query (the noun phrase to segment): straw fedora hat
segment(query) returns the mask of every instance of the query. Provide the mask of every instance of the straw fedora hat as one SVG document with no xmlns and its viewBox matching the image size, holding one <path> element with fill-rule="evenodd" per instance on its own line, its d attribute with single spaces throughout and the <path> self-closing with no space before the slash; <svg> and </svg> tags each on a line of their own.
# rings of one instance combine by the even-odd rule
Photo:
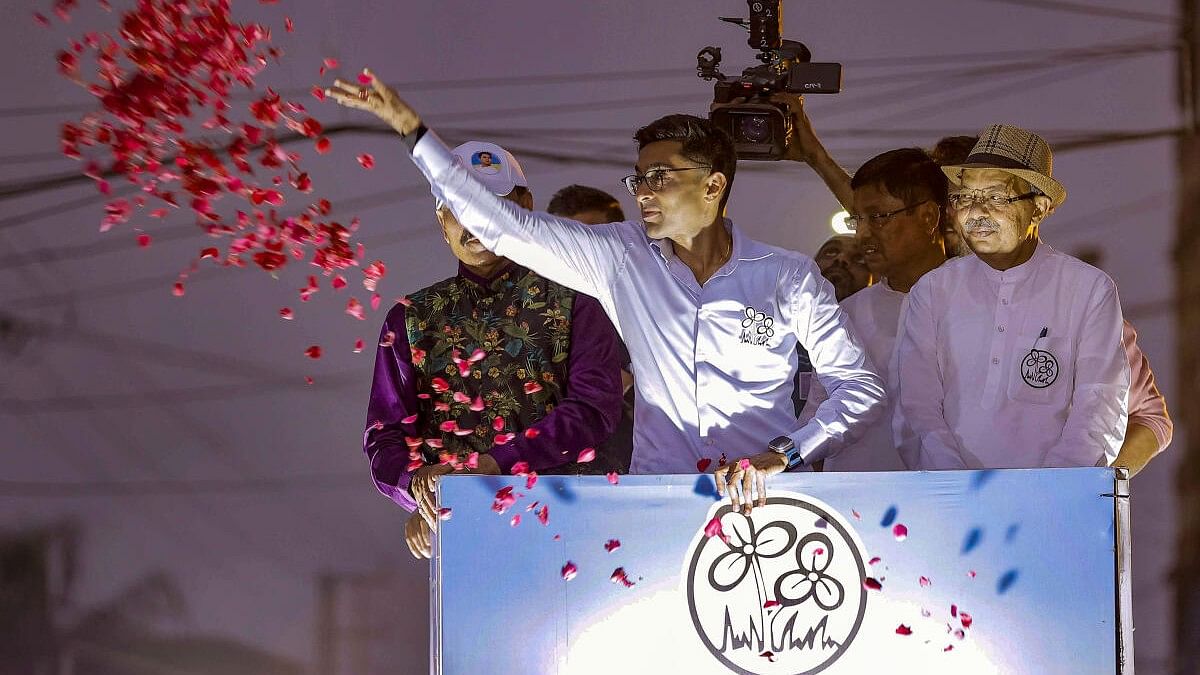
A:
<svg viewBox="0 0 1200 675">
<path fill-rule="evenodd" d="M 961 185 L 962 169 L 996 169 L 1005 171 L 1025 180 L 1052 200 L 1054 207 L 1061 205 L 1066 199 L 1066 190 L 1052 175 L 1053 155 L 1046 141 L 1038 135 L 1024 129 L 1010 125 L 994 124 L 981 131 L 978 141 L 962 164 L 943 166 L 943 170 L 952 184 Z"/>
</svg>

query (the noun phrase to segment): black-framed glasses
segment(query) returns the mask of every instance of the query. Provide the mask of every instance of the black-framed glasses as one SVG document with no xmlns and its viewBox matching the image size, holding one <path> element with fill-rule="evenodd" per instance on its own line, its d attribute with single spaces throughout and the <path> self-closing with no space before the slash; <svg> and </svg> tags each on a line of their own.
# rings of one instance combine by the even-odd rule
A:
<svg viewBox="0 0 1200 675">
<path fill-rule="evenodd" d="M 709 165 L 701 166 L 676 168 L 659 168 L 651 169 L 644 174 L 632 174 L 624 177 L 621 181 L 631 196 L 636 196 L 643 181 L 651 192 L 661 191 L 668 173 L 672 172 L 702 169 L 712 169 Z"/>
<path fill-rule="evenodd" d="M 968 210 L 977 204 L 988 209 L 997 210 L 1016 202 L 1032 198 L 1041 194 L 1037 190 L 1014 196 L 1009 196 L 994 192 L 988 193 L 982 190 L 970 190 L 968 191 L 955 192 L 948 194 L 948 201 L 951 207 L 957 210 Z"/>
<path fill-rule="evenodd" d="M 873 229 L 879 229 L 886 225 L 897 215 L 914 209 L 930 201 L 931 200 L 925 200 L 889 212 L 861 215 L 849 215 L 844 218 L 844 222 L 851 231 L 858 231 L 859 225 L 864 224 L 868 225 Z"/>
</svg>

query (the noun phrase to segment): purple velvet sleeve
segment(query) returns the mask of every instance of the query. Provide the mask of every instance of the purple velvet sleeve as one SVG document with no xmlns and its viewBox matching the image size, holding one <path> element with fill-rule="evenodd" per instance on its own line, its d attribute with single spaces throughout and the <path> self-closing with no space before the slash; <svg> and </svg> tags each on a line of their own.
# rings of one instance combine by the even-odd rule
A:
<svg viewBox="0 0 1200 675">
<path fill-rule="evenodd" d="M 377 350 L 364 436 L 364 450 L 370 462 L 372 477 L 379 491 L 410 512 L 416 509 L 416 504 L 409 492 L 412 474 L 408 467 L 410 460 L 406 438 L 415 435 L 415 424 L 401 422 L 417 410 L 416 377 L 405 322 L 405 306 L 398 303 L 389 313 L 383 325 Z"/>
</svg>

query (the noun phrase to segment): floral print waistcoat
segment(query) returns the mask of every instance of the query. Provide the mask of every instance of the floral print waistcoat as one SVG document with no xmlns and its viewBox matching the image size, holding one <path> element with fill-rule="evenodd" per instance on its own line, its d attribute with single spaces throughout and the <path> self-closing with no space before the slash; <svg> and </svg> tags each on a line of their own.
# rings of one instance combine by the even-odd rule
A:
<svg viewBox="0 0 1200 675">
<path fill-rule="evenodd" d="M 471 451 L 485 452 L 546 416 L 562 397 L 567 384 L 571 323 L 575 292 L 524 268 L 514 264 L 484 285 L 462 275 L 446 279 L 409 296 L 411 303 L 406 310 L 406 325 L 413 363 L 418 379 L 418 433 L 425 439 L 440 439 L 444 451 L 465 458 Z M 437 462 L 426 443 L 427 459 Z"/>
</svg>

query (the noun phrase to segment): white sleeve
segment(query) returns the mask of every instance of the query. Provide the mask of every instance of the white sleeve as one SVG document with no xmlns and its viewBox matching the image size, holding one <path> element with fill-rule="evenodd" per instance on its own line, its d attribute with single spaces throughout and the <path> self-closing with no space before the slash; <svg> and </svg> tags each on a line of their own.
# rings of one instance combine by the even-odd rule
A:
<svg viewBox="0 0 1200 675">
<path fill-rule="evenodd" d="M 1127 354 L 1122 344 L 1123 318 L 1115 286 L 1107 280 L 1106 284 L 1096 289 L 1090 302 L 1076 351 L 1071 407 L 1059 441 L 1048 450 L 1043 466 L 1051 467 L 1096 465 L 1099 457 L 1101 465 L 1108 465 L 1116 458 L 1122 445 L 1127 425 L 1130 370 Z"/>
<path fill-rule="evenodd" d="M 865 351 L 853 334 L 848 319 L 837 303 L 832 287 L 811 263 L 794 272 L 792 287 L 794 329 L 800 342 L 808 352 L 816 377 L 827 394 L 808 422 L 789 435 L 809 466 L 861 437 L 870 423 L 882 413 L 886 396 L 882 382 L 871 365 Z"/>
<path fill-rule="evenodd" d="M 592 226 L 540 212 L 529 211 L 510 201 L 491 193 L 456 158 L 434 132 L 427 131 L 415 146 L 412 156 L 415 164 L 429 181 L 433 194 L 447 205 L 462 225 L 490 250 L 561 284 L 599 299 L 607 306 L 611 306 L 613 282 L 623 266 L 633 230 L 627 222 Z"/>
<path fill-rule="evenodd" d="M 917 445 L 915 454 L 916 468 L 926 470 L 967 469 L 959 450 L 957 438 L 944 419 L 943 408 L 945 393 L 936 354 L 937 328 L 931 309 L 930 284 L 919 281 L 910 291 L 902 318 L 897 342 L 895 363 L 896 395 L 898 399 L 893 418 L 894 441 L 906 464 L 913 460 L 913 445 Z"/>
</svg>

